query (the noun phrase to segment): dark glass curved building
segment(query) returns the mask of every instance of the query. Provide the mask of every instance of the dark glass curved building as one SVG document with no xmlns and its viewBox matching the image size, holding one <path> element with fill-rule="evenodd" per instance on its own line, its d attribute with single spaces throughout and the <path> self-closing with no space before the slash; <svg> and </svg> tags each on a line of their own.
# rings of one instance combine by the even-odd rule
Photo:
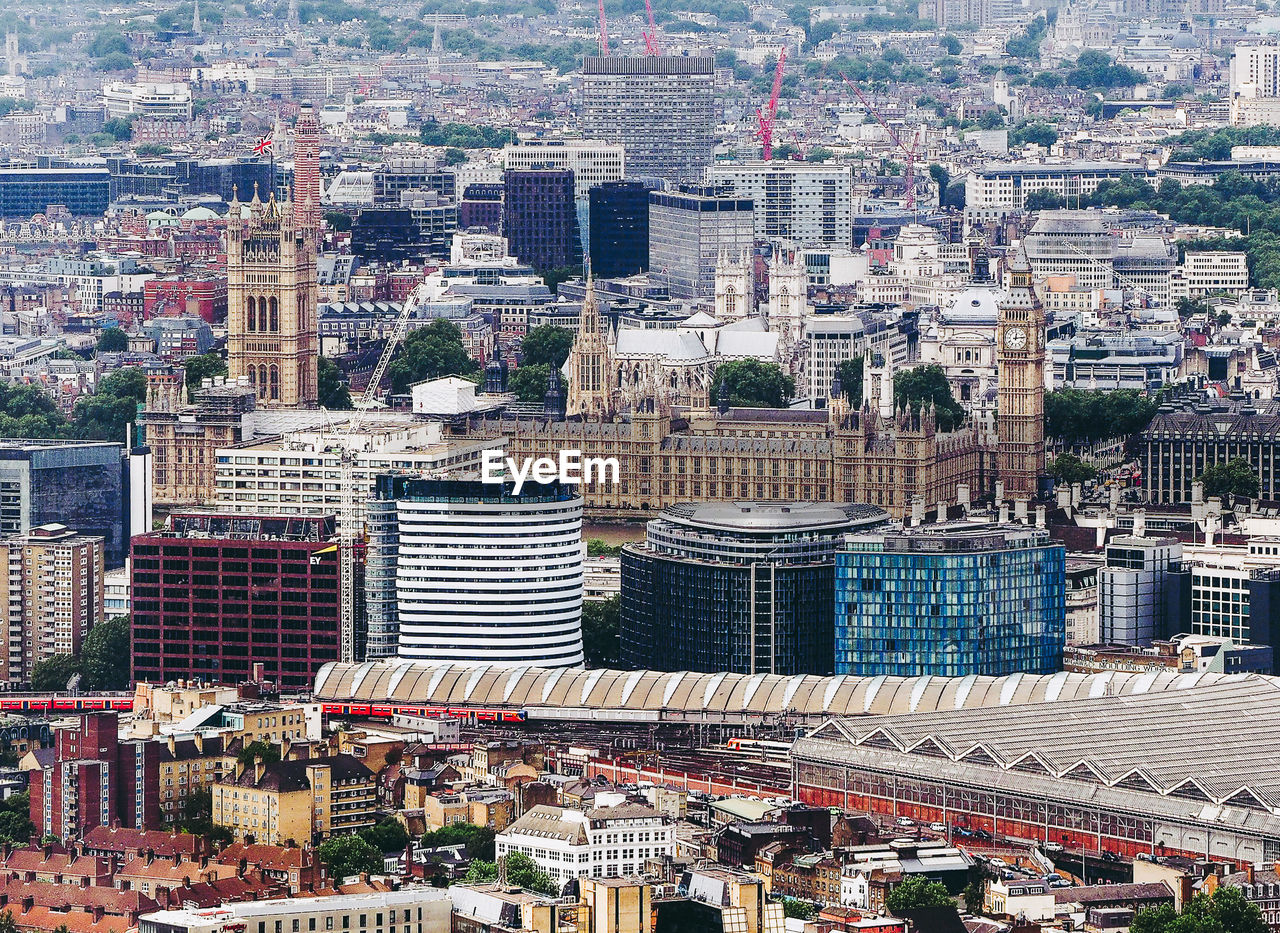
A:
<svg viewBox="0 0 1280 933">
<path fill-rule="evenodd" d="M 630 668 L 716 672 L 830 675 L 834 669 L 834 557 L 846 533 L 880 526 L 890 519 L 885 511 L 870 505 L 738 502 L 676 504 L 647 525 L 645 542 L 625 546 L 621 559 L 621 665 Z"/>
</svg>

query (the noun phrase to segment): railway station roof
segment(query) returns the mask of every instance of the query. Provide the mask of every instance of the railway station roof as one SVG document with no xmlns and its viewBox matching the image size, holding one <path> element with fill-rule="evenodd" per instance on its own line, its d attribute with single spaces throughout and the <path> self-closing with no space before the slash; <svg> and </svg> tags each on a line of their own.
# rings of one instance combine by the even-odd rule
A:
<svg viewBox="0 0 1280 933">
<path fill-rule="evenodd" d="M 623 722 L 730 722 L 786 715 L 814 722 L 833 717 L 900 715 L 1067 702 L 1091 698 L 1169 693 L 1175 699 L 1185 691 L 1211 685 L 1254 682 L 1275 687 L 1280 681 L 1255 675 L 1165 672 L 1031 675 L 1017 674 L 1001 677 L 876 677 L 629 671 L 450 665 L 403 661 L 331 662 L 320 669 L 314 687 L 315 700 L 331 702 L 485 707 L 525 710 L 531 720 L 580 719 Z"/>
</svg>

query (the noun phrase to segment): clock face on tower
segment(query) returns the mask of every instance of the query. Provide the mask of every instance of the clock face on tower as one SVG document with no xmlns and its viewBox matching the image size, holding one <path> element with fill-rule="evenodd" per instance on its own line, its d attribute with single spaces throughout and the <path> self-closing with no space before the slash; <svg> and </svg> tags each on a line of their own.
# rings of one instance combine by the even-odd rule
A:
<svg viewBox="0 0 1280 933">
<path fill-rule="evenodd" d="M 1016 350 L 1021 350 L 1025 348 L 1028 340 L 1028 336 L 1026 330 L 1020 327 L 1010 327 L 1006 329 L 1004 336 L 1004 344 L 1007 349 Z"/>
</svg>

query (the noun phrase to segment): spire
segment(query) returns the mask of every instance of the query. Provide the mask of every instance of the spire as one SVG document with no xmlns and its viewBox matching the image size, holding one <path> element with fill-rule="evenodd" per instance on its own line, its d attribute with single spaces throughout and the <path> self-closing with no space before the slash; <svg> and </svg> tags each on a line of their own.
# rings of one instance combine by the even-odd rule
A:
<svg viewBox="0 0 1280 933">
<path fill-rule="evenodd" d="M 731 397 L 727 379 L 721 381 L 717 393 L 717 409 L 720 415 L 726 415 L 731 407 Z"/>
<path fill-rule="evenodd" d="M 565 419 L 566 409 L 566 397 L 562 385 L 559 367 L 551 366 L 549 370 L 548 380 L 543 405 L 544 415 L 551 420 L 561 421 Z"/>
<path fill-rule="evenodd" d="M 864 347 L 862 375 L 863 375 L 861 404 L 863 408 L 870 409 L 875 407 L 879 399 L 873 398 L 873 359 L 870 347 Z"/>
<path fill-rule="evenodd" d="M 440 22 L 438 16 L 435 19 L 431 49 L 432 54 L 438 55 L 443 52 L 443 45 Z"/>
<path fill-rule="evenodd" d="M 201 26 L 201 22 L 199 8 L 199 0 L 194 0 L 193 4 L 192 25 L 191 29 L 194 35 L 200 35 L 202 31 Z"/>
<path fill-rule="evenodd" d="M 886 351 L 880 377 L 880 412 L 882 416 L 892 418 L 894 414 L 894 371 L 891 353 Z"/>
</svg>

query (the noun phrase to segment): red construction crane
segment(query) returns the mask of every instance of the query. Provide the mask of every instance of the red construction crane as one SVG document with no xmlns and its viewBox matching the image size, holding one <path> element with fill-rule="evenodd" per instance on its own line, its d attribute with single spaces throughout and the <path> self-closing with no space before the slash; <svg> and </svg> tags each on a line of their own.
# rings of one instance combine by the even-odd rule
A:
<svg viewBox="0 0 1280 933">
<path fill-rule="evenodd" d="M 906 207 L 908 211 L 914 211 L 916 207 L 914 180 L 914 168 L 922 131 L 917 130 L 909 147 L 904 143 L 899 135 L 888 123 L 867 97 L 863 93 L 844 73 L 840 72 L 841 77 L 852 90 L 865 108 L 886 132 L 894 145 L 903 155 L 905 162 L 904 180 Z"/>
<path fill-rule="evenodd" d="M 609 52 L 607 30 L 605 7 L 604 0 L 598 0 L 599 30 L 599 38 L 600 54 L 606 56 Z"/>
<path fill-rule="evenodd" d="M 657 37 L 656 28 L 651 0 L 645 0 L 645 4 L 648 21 L 648 32 L 641 30 L 644 39 L 646 54 L 656 56 L 661 54 L 660 48 L 657 42 Z"/>
<path fill-rule="evenodd" d="M 758 110 L 758 135 L 761 142 L 763 159 L 768 162 L 772 157 L 772 143 L 774 122 L 776 118 L 777 107 L 782 86 L 787 49 L 783 46 L 777 61 L 771 95 L 765 107 Z"/>
</svg>

